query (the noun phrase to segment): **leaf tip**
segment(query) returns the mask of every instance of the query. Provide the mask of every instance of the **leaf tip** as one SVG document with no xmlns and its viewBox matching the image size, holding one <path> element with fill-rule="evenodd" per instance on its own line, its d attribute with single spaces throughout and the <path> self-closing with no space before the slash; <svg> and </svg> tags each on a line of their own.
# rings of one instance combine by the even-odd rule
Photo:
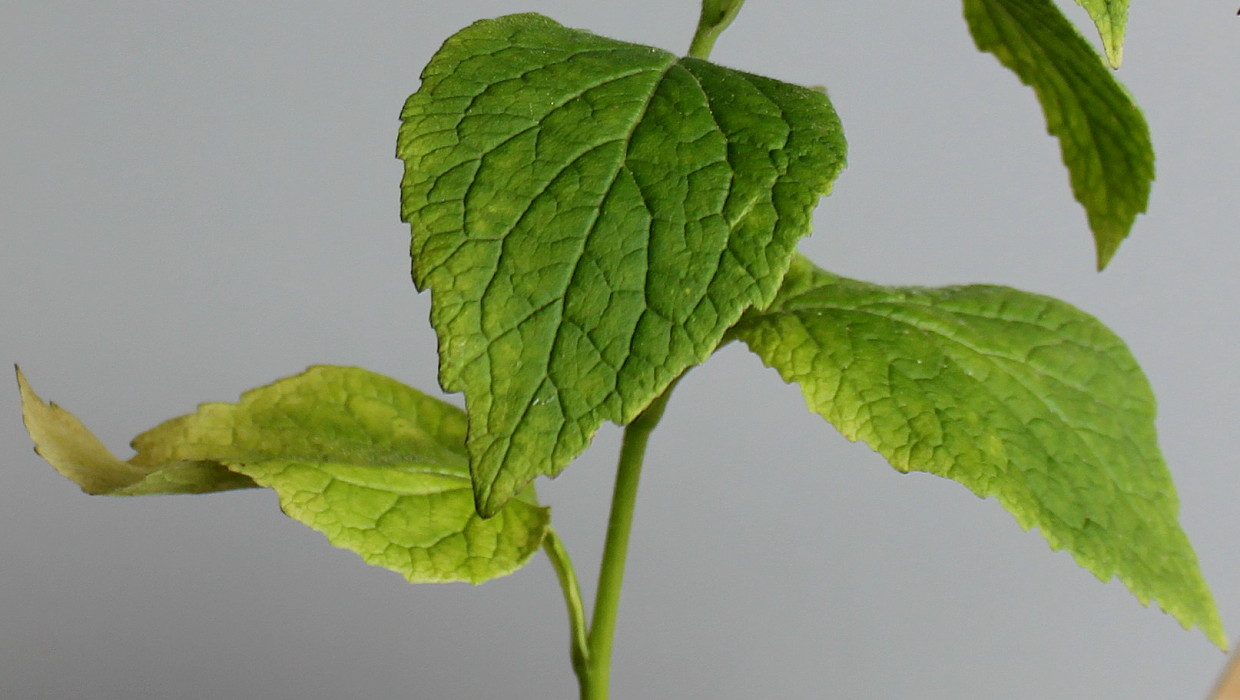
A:
<svg viewBox="0 0 1240 700">
<path fill-rule="evenodd" d="M 1108 266 L 1117 249 L 1116 247 L 1111 247 L 1110 250 L 1099 247 L 1097 251 L 1096 262 L 1096 272 L 1102 272 Z"/>
<path fill-rule="evenodd" d="M 1109 66 L 1113 69 L 1118 69 L 1122 62 L 1126 28 L 1126 13 L 1122 13 L 1111 21 L 1097 25 L 1102 40 L 1105 56 Z"/>
<path fill-rule="evenodd" d="M 1096 270 L 1101 273 L 1111 262 L 1123 242 L 1130 232 L 1133 220 L 1129 218 L 1128 225 L 1118 225 L 1111 223 L 1099 222 L 1096 217 L 1090 216 L 1090 225 L 1093 230 L 1096 256 Z"/>
<path fill-rule="evenodd" d="M 1209 640 L 1221 651 L 1225 653 L 1230 651 L 1230 646 L 1229 641 L 1221 624 L 1217 624 L 1203 630 Z"/>
<path fill-rule="evenodd" d="M 39 453 L 38 442 L 35 434 L 37 430 L 38 414 L 41 409 L 52 410 L 52 406 L 43 402 L 30 385 L 19 365 L 15 363 L 14 367 L 20 398 L 22 417 L 27 433 L 36 444 L 35 451 Z"/>
<path fill-rule="evenodd" d="M 28 434 L 35 445 L 35 452 L 66 478 L 74 482 L 85 492 L 92 495 L 108 494 L 132 483 L 143 474 L 130 465 L 117 459 L 74 415 L 52 402 L 45 402 L 35 393 L 20 368 L 15 368 L 21 397 L 23 422 Z"/>
</svg>

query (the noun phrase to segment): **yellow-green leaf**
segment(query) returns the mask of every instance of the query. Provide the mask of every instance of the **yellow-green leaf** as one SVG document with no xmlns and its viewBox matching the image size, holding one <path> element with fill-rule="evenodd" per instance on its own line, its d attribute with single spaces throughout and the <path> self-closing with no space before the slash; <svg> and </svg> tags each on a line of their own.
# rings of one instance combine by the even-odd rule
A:
<svg viewBox="0 0 1240 700">
<path fill-rule="evenodd" d="M 116 459 L 67 411 L 40 401 L 19 373 L 25 421 L 41 455 L 90 493 L 126 495 L 145 493 L 191 493 L 260 485 L 274 489 L 287 515 L 325 534 L 332 544 L 356 552 L 368 563 L 397 571 L 412 582 L 483 581 L 516 571 L 540 548 L 549 520 L 549 510 L 540 506 L 529 488 L 486 521 L 475 510 L 464 445 L 466 421 L 462 410 L 385 377 L 358 368 L 315 366 L 304 373 L 246 392 L 238 403 L 206 403 L 194 413 L 165 422 L 133 439 L 136 456 L 125 462 Z"/>
<path fill-rule="evenodd" d="M 1128 0 L 1076 0 L 1077 4 L 1086 10 L 1095 24 L 1111 67 L 1118 68 L 1122 62 L 1123 54 L 1123 45 L 1129 5 Z"/>
<path fill-rule="evenodd" d="M 255 487 L 255 483 L 249 478 L 231 471 L 216 462 L 174 459 L 161 462 L 145 459 L 140 454 L 125 462 L 117 458 L 73 415 L 54 403 L 45 403 L 32 389 L 21 370 L 16 369 L 24 423 L 38 453 L 61 474 L 81 487 L 84 492 L 94 495 L 132 495 L 196 493 Z"/>
<path fill-rule="evenodd" d="M 1008 288 L 982 285 L 938 288 L 886 287 L 837 277 L 799 258 L 793 265 L 775 302 L 765 311 L 749 311 L 734 333 L 786 380 L 799 384 L 808 406 L 852 440 L 863 440 L 900 471 L 924 471 L 956 480 L 981 497 L 995 497 L 1025 529 L 1037 527 L 1053 549 L 1068 549 L 1079 564 L 1105 581 L 1118 576 L 1144 605 L 1153 600 L 1187 627 L 1195 625 L 1222 647 L 1227 639 L 1192 548 L 1177 521 L 1178 501 L 1155 438 L 1153 393 L 1123 342 L 1095 319 L 1061 301 Z"/>
</svg>

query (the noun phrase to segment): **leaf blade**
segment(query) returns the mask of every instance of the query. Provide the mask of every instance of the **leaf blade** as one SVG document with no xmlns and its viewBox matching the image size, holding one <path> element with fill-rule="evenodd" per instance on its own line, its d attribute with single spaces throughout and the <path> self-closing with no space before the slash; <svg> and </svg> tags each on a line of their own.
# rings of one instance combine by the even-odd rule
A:
<svg viewBox="0 0 1240 700">
<path fill-rule="evenodd" d="M 1068 549 L 1079 564 L 1103 580 L 1117 576 L 1144 605 L 1153 600 L 1187 627 L 1196 625 L 1217 645 L 1227 642 L 1191 546 L 1176 520 L 1178 502 L 1154 435 L 1154 400 L 1141 372 L 1121 341 L 1094 319 L 1060 301 L 1001 287 L 889 288 L 837 277 L 798 259 L 789 272 L 779 298 L 766 311 L 750 312 L 734 333 L 786 380 L 800 385 L 810 410 L 823 416 L 851 440 L 863 440 L 901 471 L 924 471 L 956 480 L 981 497 L 995 497 L 1025 529 L 1037 527 L 1053 549 Z"/>
<path fill-rule="evenodd" d="M 401 573 L 411 583 L 445 583 L 461 581 L 476 584 L 510 574 L 521 568 L 540 547 L 549 521 L 548 510 L 530 499 L 514 498 L 492 518 L 484 520 L 475 511 L 471 483 L 467 475 L 445 476 L 423 466 L 404 473 L 387 468 L 349 464 L 273 461 L 239 464 L 233 468 L 278 493 L 282 509 L 290 517 L 325 535 L 331 545 L 358 553 L 365 563 Z"/>
<path fill-rule="evenodd" d="M 204 403 L 196 413 L 173 419 L 135 438 L 135 448 L 152 460 L 215 460 L 275 491 L 286 514 L 327 537 L 330 544 L 356 552 L 365 562 L 401 573 L 411 583 L 469 582 L 476 584 L 515 572 L 538 550 L 549 523 L 549 510 L 538 505 L 532 489 L 507 504 L 499 516 L 485 521 L 476 512 L 464 445 L 466 418 L 462 410 L 383 376 L 357 368 L 319 365 L 303 373 L 245 392 L 238 403 Z"/>
<path fill-rule="evenodd" d="M 125 495 L 204 492 L 234 488 L 265 486 L 275 490 L 287 515 L 324 534 L 333 545 L 354 551 L 367 563 L 396 571 L 413 583 L 464 581 L 477 584 L 516 571 L 539 549 L 549 523 L 549 509 L 539 506 L 531 488 L 521 493 L 490 520 L 483 520 L 475 510 L 464 445 L 466 421 L 462 410 L 385 377 L 358 368 L 321 366 L 246 392 L 237 403 L 205 403 L 195 413 L 168 420 L 133 439 L 137 454 L 126 463 L 114 458 L 71 414 L 40 400 L 18 372 L 25 416 L 41 455 L 90 494 Z"/>
<path fill-rule="evenodd" d="M 21 400 L 23 420 L 37 452 L 63 476 L 78 485 L 85 492 L 92 495 L 135 495 L 200 493 L 256 487 L 251 480 L 214 463 L 176 460 L 160 463 L 118 459 L 72 414 L 53 403 L 44 402 L 33 390 L 21 370 L 17 367 L 16 372 Z"/>
<path fill-rule="evenodd" d="M 978 49 L 992 54 L 1034 90 L 1043 109 L 1049 133 L 1058 138 L 1075 198 L 1084 206 L 1095 243 L 1098 270 L 1105 267 L 1131 229 L 1137 215 L 1145 211 L 1154 174 L 1154 157 L 1146 121 L 1128 94 L 1100 62 L 1097 55 L 1050 0 L 964 0 L 965 16 Z"/>
<path fill-rule="evenodd" d="M 471 420 L 468 443 L 479 511 L 489 513 L 538 474 L 555 475 L 584 448 L 604 419 L 626 424 L 687 368 L 705 359 L 744 309 L 772 298 L 796 239 L 808 233 L 809 211 L 844 163 L 839 123 L 825 97 L 813 91 L 569 29 L 533 14 L 477 22 L 448 40 L 423 72 L 423 83 L 404 108 L 397 155 L 405 161 L 401 217 L 411 224 L 415 284 L 432 290 L 432 322 L 439 335 L 441 384 L 446 391 L 464 391 Z"/>
</svg>

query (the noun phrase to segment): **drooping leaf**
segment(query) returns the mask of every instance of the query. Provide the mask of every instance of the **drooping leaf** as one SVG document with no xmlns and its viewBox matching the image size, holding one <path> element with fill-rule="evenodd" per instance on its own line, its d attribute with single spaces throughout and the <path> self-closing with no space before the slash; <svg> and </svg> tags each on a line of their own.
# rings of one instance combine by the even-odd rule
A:
<svg viewBox="0 0 1240 700">
<path fill-rule="evenodd" d="M 1108 61 L 1112 68 L 1118 68 L 1122 62 L 1123 54 L 1123 44 L 1129 5 L 1128 0 L 1076 0 L 1077 4 L 1086 10 L 1094 22 L 1104 46 Z"/>
<path fill-rule="evenodd" d="M 133 495 L 199 493 L 257 487 L 252 480 L 215 462 L 177 459 L 156 462 L 135 457 L 127 461 L 119 460 L 72 414 L 55 404 L 43 402 L 30 386 L 21 370 L 17 368 L 17 379 L 20 391 L 24 423 L 38 453 L 61 474 L 81 487 L 84 492 L 94 495 Z"/>
<path fill-rule="evenodd" d="M 1177 496 L 1155 440 L 1153 396 L 1140 370 L 1123 343 L 1095 319 L 1063 302 L 1003 287 L 973 286 L 930 289 L 885 287 L 837 277 L 799 258 L 792 265 L 777 300 L 765 311 L 749 311 L 733 332 L 786 380 L 800 385 L 810 410 L 823 416 L 851 440 L 863 440 L 900 471 L 924 471 L 956 480 L 981 497 L 995 497 L 1025 529 L 1037 527 L 1053 549 L 1068 549 L 1080 564 L 1104 581 L 1118 576 L 1144 605 L 1153 600 L 1187 627 L 1195 624 L 1220 646 L 1227 640 L 1189 542 L 1177 523 Z"/>
<path fill-rule="evenodd" d="M 463 411 L 383 376 L 352 367 L 315 366 L 301 374 L 246 392 L 238 403 L 203 403 L 196 413 L 173 419 L 133 439 L 136 455 L 127 462 L 116 460 L 67 411 L 42 403 L 19 375 L 27 424 L 42 456 L 89 492 L 114 494 L 190 492 L 258 485 L 274 488 L 287 515 L 326 535 L 331 544 L 357 552 L 368 563 L 397 571 L 412 582 L 483 581 L 516 571 L 540 546 L 550 517 L 528 489 L 488 521 L 476 513 L 464 446 L 466 423 Z"/>
<path fill-rule="evenodd" d="M 479 511 L 489 515 L 537 474 L 555 474 L 584 449 L 603 420 L 628 423 L 685 370 L 705 359 L 745 308 L 767 304 L 778 287 L 797 239 L 809 232 L 810 211 L 844 164 L 841 127 L 826 97 L 815 91 L 563 27 L 544 17 L 526 14 L 478 22 L 450 38 L 426 67 L 421 88 L 405 105 L 397 148 L 406 168 L 402 184 L 402 217 L 411 224 L 413 269 L 416 286 L 433 290 L 432 321 L 439 335 L 441 385 L 447 391 L 464 391 L 470 418 L 468 446 Z"/>
<path fill-rule="evenodd" d="M 1075 197 L 1084 206 L 1095 242 L 1098 269 L 1104 268 L 1130 230 L 1137 215 L 1145 211 L 1154 174 L 1154 156 L 1146 123 L 1139 109 L 1098 56 L 1051 0 L 964 0 L 965 16 L 978 49 L 992 53 L 1035 92 L 1046 116 L 1048 131 L 1058 138 Z"/>
</svg>

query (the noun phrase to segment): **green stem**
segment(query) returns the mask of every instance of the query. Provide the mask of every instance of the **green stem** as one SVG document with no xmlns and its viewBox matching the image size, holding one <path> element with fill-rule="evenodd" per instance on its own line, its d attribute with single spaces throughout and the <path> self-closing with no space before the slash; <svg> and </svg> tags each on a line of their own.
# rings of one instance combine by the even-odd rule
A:
<svg viewBox="0 0 1240 700">
<path fill-rule="evenodd" d="M 649 436 L 660 420 L 673 390 L 678 382 L 678 377 L 632 421 L 625 427 L 613 494 L 606 538 L 591 622 L 587 631 L 579 586 L 568 554 L 555 532 L 549 529 L 544 542 L 544 548 L 555 570 L 564 594 L 570 620 L 572 665 L 578 678 L 582 700 L 607 700 L 609 695 L 610 663 L 628 545 L 640 476 Z M 745 0 L 703 0 L 699 22 L 688 55 L 704 60 L 708 57 L 718 37 L 736 17 Z"/>
<path fill-rule="evenodd" d="M 555 531 L 549 527 L 544 538 L 543 547 L 555 571 L 564 595 L 569 617 L 571 639 L 570 652 L 573 669 L 578 678 L 584 697 L 589 675 L 587 635 L 584 607 L 577 578 L 567 551 Z"/>
<path fill-rule="evenodd" d="M 699 22 L 689 50 L 689 56 L 705 60 L 709 55 L 718 37 L 730 24 L 739 12 L 745 0 L 703 0 Z"/>
<path fill-rule="evenodd" d="M 649 436 L 660 420 L 676 382 L 674 382 L 636 418 L 626 426 L 620 454 L 594 608 L 588 638 L 588 684 L 582 691 L 582 700 L 604 700 L 608 697 L 611 654 L 628 544 L 641 469 Z"/>
</svg>

